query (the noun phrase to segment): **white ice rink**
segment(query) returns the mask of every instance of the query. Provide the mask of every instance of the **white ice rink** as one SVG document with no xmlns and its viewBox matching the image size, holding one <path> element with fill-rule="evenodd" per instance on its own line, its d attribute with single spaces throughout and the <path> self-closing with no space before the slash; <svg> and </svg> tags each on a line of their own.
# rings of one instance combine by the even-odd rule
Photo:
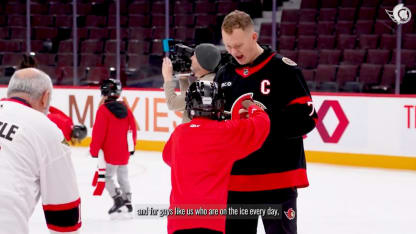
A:
<svg viewBox="0 0 416 234">
<path fill-rule="evenodd" d="M 387 170 L 336 166 L 308 163 L 308 172 L 310 187 L 299 190 L 298 207 L 298 233 L 303 234 L 416 234 L 416 171 Z M 130 234 L 159 234 L 166 233 L 166 218 L 140 218 L 121 220 L 110 220 L 107 211 L 112 205 L 112 201 L 106 192 L 100 197 L 91 196 L 93 190 L 91 183 L 97 160 L 89 157 L 87 148 L 74 147 L 73 152 L 73 161 L 77 176 L 81 196 L 82 212 L 82 233 L 111 234 L 115 233 Z M 169 201 L 170 183 L 170 169 L 162 162 L 161 153 L 153 152 L 139 151 L 131 159 L 129 169 L 133 195 L 133 203 L 151 206 L 162 204 L 167 205 Z M 48 233 L 40 203 L 30 220 L 30 234 Z M 263 229 L 259 227 L 259 233 L 264 233 Z"/>
</svg>

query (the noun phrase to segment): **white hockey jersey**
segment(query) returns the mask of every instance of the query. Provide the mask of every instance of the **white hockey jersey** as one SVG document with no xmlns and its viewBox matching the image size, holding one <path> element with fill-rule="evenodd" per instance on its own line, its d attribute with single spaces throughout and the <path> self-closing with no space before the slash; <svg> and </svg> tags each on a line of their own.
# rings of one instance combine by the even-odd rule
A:
<svg viewBox="0 0 416 234">
<path fill-rule="evenodd" d="M 77 233 L 81 225 L 80 208 L 80 200 L 74 170 L 70 156 L 70 149 L 66 143 L 63 135 L 56 125 L 40 112 L 33 109 L 22 99 L 16 98 L 0 100 L 0 234 L 28 234 L 28 221 L 40 197 L 41 197 L 47 225 L 51 233 Z"/>
</svg>

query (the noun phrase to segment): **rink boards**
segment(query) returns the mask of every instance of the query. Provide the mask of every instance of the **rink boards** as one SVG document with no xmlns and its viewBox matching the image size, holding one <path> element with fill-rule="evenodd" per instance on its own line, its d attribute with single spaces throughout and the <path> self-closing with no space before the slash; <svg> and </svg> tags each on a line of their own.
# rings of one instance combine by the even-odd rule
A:
<svg viewBox="0 0 416 234">
<path fill-rule="evenodd" d="M 317 93 L 313 93 L 313 102 L 319 116 L 317 127 L 305 137 L 304 142 L 308 161 L 346 165 L 406 169 L 416 170 L 416 95 L 376 95 Z M 168 111 L 163 91 L 159 89 L 123 89 L 122 97 L 133 112 L 138 126 L 138 139 L 137 149 L 161 151 L 166 141 L 175 127 L 181 123 L 181 112 Z M 102 100 L 98 88 L 83 88 L 59 87 L 54 90 L 51 104 L 71 116 L 75 124 L 82 123 L 86 125 L 90 136 L 96 112 Z M 6 97 L 6 87 L 0 87 L 0 97 Z M 90 137 L 89 137 L 80 144 L 85 146 L 89 145 Z M 278 149 L 273 153 L 278 154 Z"/>
</svg>

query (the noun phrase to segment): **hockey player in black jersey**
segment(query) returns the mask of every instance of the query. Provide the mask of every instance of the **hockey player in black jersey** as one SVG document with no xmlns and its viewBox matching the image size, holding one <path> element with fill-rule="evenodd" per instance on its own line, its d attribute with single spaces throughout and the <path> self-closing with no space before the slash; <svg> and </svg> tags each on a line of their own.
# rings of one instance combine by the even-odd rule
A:
<svg viewBox="0 0 416 234">
<path fill-rule="evenodd" d="M 271 131 L 262 148 L 245 158 L 236 162 L 233 166 L 229 188 L 228 205 L 239 204 L 281 204 L 283 210 L 281 219 L 262 219 L 267 234 L 284 233 L 297 233 L 296 211 L 297 188 L 307 187 L 309 184 L 306 172 L 306 164 L 302 137 L 314 128 L 317 120 L 317 115 L 312 102 L 311 96 L 300 69 L 295 62 L 278 54 L 267 47 L 260 46 L 257 42 L 258 35 L 254 31 L 253 22 L 249 15 L 241 11 L 233 11 L 226 16 L 222 25 L 222 33 L 223 41 L 229 54 L 233 57 L 232 62 L 226 64 L 219 70 L 215 79 L 226 97 L 225 110 L 231 111 L 235 100 L 243 94 L 252 93 L 252 98 L 265 108 L 271 119 Z M 258 216 L 252 216 L 251 219 L 244 219 L 228 218 L 226 224 L 226 234 L 241 233 L 249 234 L 256 233 Z M 238 118 L 239 114 L 231 117 Z"/>
</svg>

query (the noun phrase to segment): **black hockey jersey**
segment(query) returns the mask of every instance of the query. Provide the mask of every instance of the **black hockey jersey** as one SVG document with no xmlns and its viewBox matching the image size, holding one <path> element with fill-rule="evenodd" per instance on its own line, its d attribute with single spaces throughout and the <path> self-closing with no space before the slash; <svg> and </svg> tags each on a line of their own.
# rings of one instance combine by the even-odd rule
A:
<svg viewBox="0 0 416 234">
<path fill-rule="evenodd" d="M 235 100 L 242 95 L 248 93 L 253 93 L 253 99 L 264 105 L 271 120 L 271 128 L 270 133 L 262 148 L 243 159 L 236 162 L 233 167 L 229 191 L 258 191 L 292 187 L 305 187 L 309 185 L 306 172 L 306 164 L 303 143 L 303 136 L 314 128 L 317 120 L 317 115 L 312 103 L 311 95 L 305 82 L 300 68 L 291 60 L 278 54 L 267 47 L 263 47 L 264 51 L 252 64 L 241 66 L 235 60 L 223 66 L 218 72 L 215 80 L 219 85 L 226 98 L 225 110 L 230 111 Z"/>
</svg>

